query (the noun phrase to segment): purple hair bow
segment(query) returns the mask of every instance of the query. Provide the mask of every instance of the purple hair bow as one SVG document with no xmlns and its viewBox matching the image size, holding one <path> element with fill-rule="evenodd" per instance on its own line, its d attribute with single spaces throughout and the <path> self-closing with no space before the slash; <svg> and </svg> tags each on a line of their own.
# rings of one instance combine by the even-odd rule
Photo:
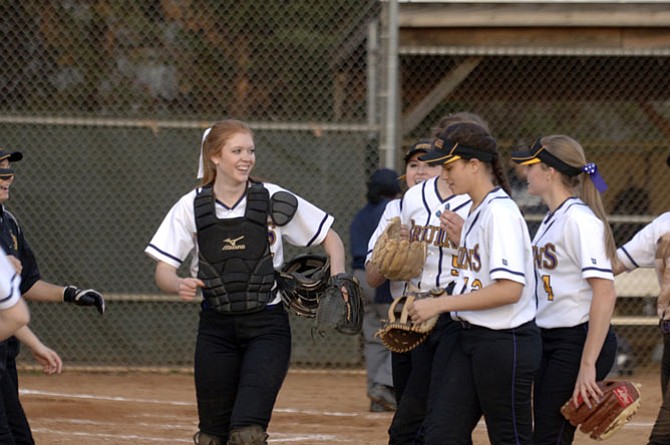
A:
<svg viewBox="0 0 670 445">
<path fill-rule="evenodd" d="M 582 167 L 582 171 L 589 175 L 597 190 L 601 193 L 607 190 L 608 187 L 604 180 L 598 171 L 598 169 L 595 163 L 590 162 Z"/>
</svg>

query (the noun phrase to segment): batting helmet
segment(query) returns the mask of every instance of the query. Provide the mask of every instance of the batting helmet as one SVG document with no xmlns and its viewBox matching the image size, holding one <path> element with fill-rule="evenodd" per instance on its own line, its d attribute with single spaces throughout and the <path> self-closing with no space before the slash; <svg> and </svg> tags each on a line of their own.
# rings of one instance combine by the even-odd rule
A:
<svg viewBox="0 0 670 445">
<path fill-rule="evenodd" d="M 301 254 L 286 262 L 276 277 L 282 300 L 287 307 L 297 315 L 312 318 L 316 316 L 319 299 L 326 287 L 330 274 L 330 264 L 327 256 L 314 254 Z"/>
</svg>

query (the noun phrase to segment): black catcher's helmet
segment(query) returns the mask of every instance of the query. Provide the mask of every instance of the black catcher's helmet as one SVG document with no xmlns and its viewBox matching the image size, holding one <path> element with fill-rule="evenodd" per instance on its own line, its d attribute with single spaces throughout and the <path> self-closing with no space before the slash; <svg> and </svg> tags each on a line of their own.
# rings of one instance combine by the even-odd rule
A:
<svg viewBox="0 0 670 445">
<path fill-rule="evenodd" d="M 315 317 L 318 306 L 319 299 L 326 287 L 330 274 L 330 266 L 328 257 L 324 255 L 312 254 L 299 254 L 285 264 L 277 275 L 277 281 L 282 300 L 287 307 L 297 315 L 311 318 Z"/>
</svg>

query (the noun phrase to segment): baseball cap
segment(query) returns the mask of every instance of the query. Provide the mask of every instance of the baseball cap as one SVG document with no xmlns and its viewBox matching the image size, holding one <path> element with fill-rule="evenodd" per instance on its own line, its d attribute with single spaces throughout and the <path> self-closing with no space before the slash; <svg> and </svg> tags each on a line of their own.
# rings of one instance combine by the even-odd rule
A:
<svg viewBox="0 0 670 445">
<path fill-rule="evenodd" d="M 404 157 L 405 164 L 407 164 L 410 159 L 417 153 L 426 153 L 430 151 L 432 147 L 432 139 L 425 138 L 417 141 L 406 153 Z"/>
<path fill-rule="evenodd" d="M 439 137 L 434 140 L 431 151 L 418 158 L 431 164 L 447 164 L 460 159 L 471 159 L 475 158 L 485 162 L 493 162 L 496 155 L 495 153 L 482 150 L 464 145 L 446 138 Z"/>
<path fill-rule="evenodd" d="M 10 162 L 14 162 L 19 161 L 24 158 L 23 157 L 22 153 L 21 153 L 17 151 L 13 152 L 0 148 L 0 161 L 7 159 Z"/>
<path fill-rule="evenodd" d="M 541 143 L 541 138 L 538 138 L 534 143 L 529 150 L 520 150 L 512 152 L 511 159 L 516 163 L 522 165 L 530 165 L 542 162 L 554 168 L 558 171 L 570 177 L 580 174 L 583 170 L 579 167 L 571 166 L 549 152 Z"/>
</svg>

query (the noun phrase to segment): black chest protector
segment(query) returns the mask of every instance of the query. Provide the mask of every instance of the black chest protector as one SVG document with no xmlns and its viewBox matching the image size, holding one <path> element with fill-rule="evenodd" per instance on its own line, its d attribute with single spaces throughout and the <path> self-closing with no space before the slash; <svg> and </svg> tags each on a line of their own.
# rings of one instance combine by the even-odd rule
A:
<svg viewBox="0 0 670 445">
<path fill-rule="evenodd" d="M 263 309 L 272 298 L 275 275 L 268 237 L 268 213 L 269 191 L 261 184 L 253 183 L 247 192 L 247 203 L 244 217 L 228 219 L 220 219 L 216 216 L 214 199 L 211 186 L 205 187 L 195 198 L 194 205 L 199 253 L 199 267 L 198 276 L 205 284 L 203 296 L 209 306 L 218 312 L 226 314 L 250 313 Z"/>
</svg>

